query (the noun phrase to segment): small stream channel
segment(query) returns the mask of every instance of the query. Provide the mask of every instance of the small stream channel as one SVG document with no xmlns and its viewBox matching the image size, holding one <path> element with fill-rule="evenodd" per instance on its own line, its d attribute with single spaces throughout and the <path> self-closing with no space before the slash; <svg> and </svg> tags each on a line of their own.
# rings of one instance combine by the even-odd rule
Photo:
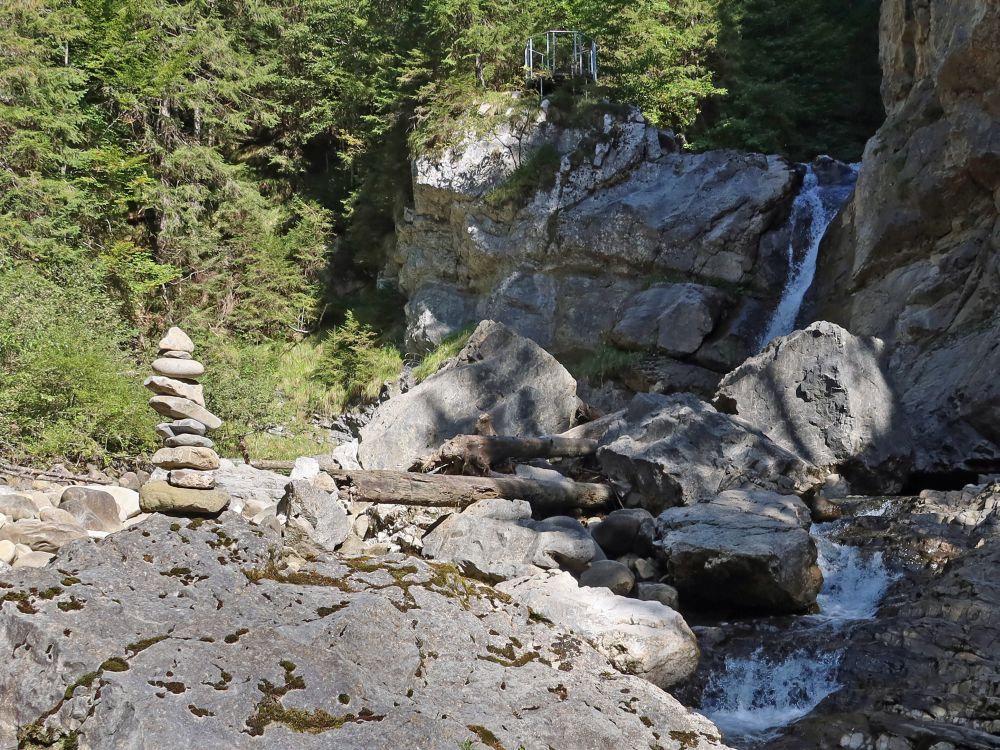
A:
<svg viewBox="0 0 1000 750">
<path fill-rule="evenodd" d="M 868 504 L 867 509 L 859 509 L 854 518 L 814 525 L 811 532 L 817 544 L 819 565 L 825 578 L 818 600 L 819 612 L 811 615 L 763 618 L 719 624 L 716 633 L 723 636 L 719 645 L 710 646 L 705 668 L 689 688 L 688 699 L 720 727 L 728 744 L 742 750 L 763 747 L 785 727 L 802 718 L 839 687 L 836 673 L 854 626 L 875 616 L 881 601 L 896 575 L 886 566 L 880 552 L 871 553 L 835 541 L 836 534 L 860 516 L 883 515 L 889 505 Z"/>
</svg>

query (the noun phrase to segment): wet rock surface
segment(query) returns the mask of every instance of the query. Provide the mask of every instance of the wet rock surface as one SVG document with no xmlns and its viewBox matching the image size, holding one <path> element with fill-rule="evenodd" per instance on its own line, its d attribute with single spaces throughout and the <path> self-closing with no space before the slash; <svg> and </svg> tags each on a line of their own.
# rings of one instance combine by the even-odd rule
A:
<svg viewBox="0 0 1000 750">
<path fill-rule="evenodd" d="M 730 490 L 710 500 L 690 507 L 665 510 L 657 520 L 657 543 L 664 559 L 669 581 L 685 596 L 695 601 L 750 611 L 804 611 L 814 603 L 822 583 L 822 576 L 816 564 L 816 546 L 809 534 L 809 511 L 799 498 L 767 492 Z"/>
<path fill-rule="evenodd" d="M 453 748 L 469 740 L 495 742 L 509 748 L 588 747 L 722 748 L 716 728 L 644 680 L 617 674 L 587 642 L 561 628 L 533 620 L 528 609 L 485 586 L 461 578 L 452 569 L 397 555 L 377 559 L 321 557 L 296 569 L 281 567 L 277 536 L 227 513 L 217 520 L 190 520 L 156 515 L 101 542 L 68 545 L 48 568 L 9 570 L 0 581 L 0 647 L 10 656 L 0 664 L 0 747 L 64 744 L 101 748 L 193 745 L 216 748 L 401 747 Z"/>
<path fill-rule="evenodd" d="M 1000 579 L 996 574 L 1000 561 L 1000 485 L 949 492 L 926 492 L 920 497 L 892 502 L 895 508 L 884 516 L 872 517 L 849 532 L 852 540 L 880 549 L 906 571 L 893 587 L 875 619 L 858 626 L 847 645 L 837 677 L 842 687 L 772 747 L 781 748 L 840 747 L 845 736 L 859 748 L 897 747 L 917 750 L 945 742 L 958 749 L 980 750 L 1000 747 Z"/>
</svg>

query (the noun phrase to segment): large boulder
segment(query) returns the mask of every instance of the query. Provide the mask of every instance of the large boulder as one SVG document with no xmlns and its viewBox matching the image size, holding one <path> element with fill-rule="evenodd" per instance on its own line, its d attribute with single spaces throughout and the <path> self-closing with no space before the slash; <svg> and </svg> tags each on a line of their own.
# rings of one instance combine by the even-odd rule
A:
<svg viewBox="0 0 1000 750">
<path fill-rule="evenodd" d="M 658 350 L 672 356 L 687 356 L 697 351 L 709 333 L 714 329 L 725 302 L 725 295 L 716 288 L 691 283 L 685 284 L 658 284 L 632 297 L 625 305 L 621 316 L 611 333 L 611 341 L 627 349 Z"/>
<path fill-rule="evenodd" d="M 569 573 L 548 572 L 542 575 L 521 578 L 499 584 L 497 588 L 561 627 L 571 628 L 607 658 L 619 671 L 639 676 L 665 689 L 689 677 L 697 667 L 699 652 L 695 637 L 679 613 L 658 602 L 632 599 L 617 595 L 604 588 L 581 588 Z"/>
<path fill-rule="evenodd" d="M 600 441 L 598 456 L 603 472 L 623 489 L 628 504 L 643 507 L 655 514 L 666 508 L 710 499 L 727 489 L 752 487 L 786 493 L 806 491 L 821 480 L 820 472 L 791 452 L 781 447 L 740 419 L 718 412 L 711 406 L 688 394 L 668 396 L 641 393 L 633 399 L 625 413 L 609 428 Z"/>
<path fill-rule="evenodd" d="M 477 418 L 487 413 L 497 434 L 520 436 L 537 436 L 562 432 L 569 427 L 576 407 L 576 381 L 554 358 L 534 343 L 501 324 L 491 321 L 482 321 L 454 361 L 412 389 L 381 404 L 371 422 L 361 431 L 360 462 L 366 469 L 408 469 L 415 459 L 438 447 L 446 440 L 456 435 L 475 432 Z"/>
<path fill-rule="evenodd" d="M 287 484 L 284 496 L 277 506 L 278 514 L 285 516 L 286 535 L 293 544 L 307 548 L 316 546 L 331 552 L 345 541 L 352 527 L 352 521 L 338 501 L 336 490 L 329 492 L 319 489 L 306 480 L 296 479 Z"/>
<path fill-rule="evenodd" d="M 723 607 L 766 612 L 801 612 L 813 605 L 822 584 L 822 575 L 818 567 L 816 546 L 808 531 L 810 520 L 809 510 L 797 497 L 762 491 L 730 490 L 710 500 L 690 507 L 666 510 L 658 519 L 658 539 L 670 579 L 683 596 Z"/>
<path fill-rule="evenodd" d="M 454 563 L 466 575 L 490 582 L 495 582 L 532 574 L 548 569 L 561 568 L 581 572 L 598 553 L 597 546 L 585 528 L 577 522 L 575 526 L 567 523 L 531 520 L 531 508 L 526 501 L 485 500 L 474 504 L 462 512 L 451 515 L 424 536 L 422 553 L 425 557 Z"/>
<path fill-rule="evenodd" d="M 119 507 L 113 495 L 100 489 L 90 487 L 70 486 L 61 494 L 59 509 L 71 514 L 81 526 L 89 530 L 109 532 L 115 532 L 122 528 L 122 519 Z"/>
<path fill-rule="evenodd" d="M 274 748 L 284 750 L 412 748 L 456 749 L 464 744 L 512 748 L 647 748 L 676 735 L 688 750 L 724 749 L 716 727 L 646 681 L 610 671 L 606 659 L 577 635 L 532 619 L 527 609 L 508 603 L 491 588 L 459 577 L 449 568 L 398 555 L 354 560 L 320 557 L 297 570 L 283 567 L 277 533 L 230 515 L 197 523 L 156 516 L 99 543 L 68 549 L 44 569 L 5 572 L 0 617 L 0 650 L 16 657 L 0 660 L 0 747 L 37 746 L 115 750 L 128 747 Z"/>
<path fill-rule="evenodd" d="M 714 404 L 721 411 L 735 415 L 769 437 L 772 441 L 815 465 L 828 470 L 841 469 L 856 490 L 875 492 L 897 492 L 907 467 L 910 444 L 908 422 L 883 368 L 884 342 L 872 337 L 857 337 L 833 323 L 819 322 L 771 342 L 764 350 L 727 375 L 720 384 Z"/>
<path fill-rule="evenodd" d="M 913 435 L 916 473 L 998 471 L 1000 464 L 1000 341 L 1000 199 L 1000 118 L 996 104 L 1000 93 L 1000 5 L 992 0 L 939 0 L 917 4 L 906 0 L 883 1 L 881 56 L 886 123 L 867 144 L 854 198 L 831 227 L 821 252 L 814 289 L 818 317 L 839 323 L 855 334 L 881 337 L 890 349 L 888 363 L 902 407 L 921 420 Z"/>
<path fill-rule="evenodd" d="M 54 553 L 63 546 L 74 541 L 89 538 L 86 530 L 82 525 L 56 522 L 50 522 L 32 519 L 24 519 L 18 521 L 7 523 L 0 528 L 0 540 L 6 540 L 16 545 L 22 544 L 36 551 Z"/>
</svg>

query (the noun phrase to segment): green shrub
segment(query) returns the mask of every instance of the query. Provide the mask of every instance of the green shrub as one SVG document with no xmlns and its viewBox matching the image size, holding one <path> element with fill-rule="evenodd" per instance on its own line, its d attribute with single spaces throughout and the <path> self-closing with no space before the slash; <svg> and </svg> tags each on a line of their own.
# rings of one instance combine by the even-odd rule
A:
<svg viewBox="0 0 1000 750">
<path fill-rule="evenodd" d="M 0 451 L 10 456 L 106 461 L 114 457 L 144 452 L 154 447 L 155 417 L 146 404 L 148 395 L 141 386 L 141 372 L 125 351 L 134 334 L 115 313 L 116 307 L 109 299 L 84 286 L 61 288 L 21 264 L 0 272 Z"/>
<path fill-rule="evenodd" d="M 385 381 L 398 377 L 403 367 L 402 353 L 392 344 L 379 343 L 378 335 L 370 326 L 360 323 L 352 310 L 348 311 L 344 323 L 332 331 L 325 342 L 323 354 L 316 372 L 317 378 L 340 395 L 341 404 L 345 407 L 353 403 L 371 402 L 377 398 Z"/>
<path fill-rule="evenodd" d="M 444 363 L 458 355 L 475 329 L 474 325 L 465 328 L 449 336 L 439 345 L 425 356 L 421 362 L 413 371 L 414 378 L 417 383 L 421 382 L 437 372 Z"/>
<path fill-rule="evenodd" d="M 550 189 L 555 183 L 561 160 L 561 156 L 557 148 L 551 144 L 543 144 L 525 157 L 505 181 L 485 194 L 484 200 L 489 206 L 498 207 L 506 205 L 520 206 L 527 202 L 536 191 Z"/>
</svg>

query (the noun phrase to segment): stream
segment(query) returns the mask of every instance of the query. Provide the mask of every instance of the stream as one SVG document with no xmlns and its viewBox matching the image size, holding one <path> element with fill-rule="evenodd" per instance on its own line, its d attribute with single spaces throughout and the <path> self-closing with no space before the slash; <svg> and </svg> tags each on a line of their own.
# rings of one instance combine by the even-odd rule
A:
<svg viewBox="0 0 1000 750">
<path fill-rule="evenodd" d="M 837 671 L 853 627 L 875 616 L 881 601 L 896 576 L 884 563 L 881 552 L 869 553 L 860 548 L 837 543 L 834 536 L 854 519 L 846 519 L 813 525 L 811 532 L 817 544 L 819 565 L 825 580 L 817 600 L 819 614 L 766 618 L 719 624 L 728 637 L 713 650 L 706 673 L 699 682 L 701 696 L 695 696 L 697 709 L 713 720 L 723 732 L 727 743 L 742 750 L 760 747 L 780 733 L 781 729 L 803 717 L 838 688 Z M 856 517 L 885 514 L 887 503 L 859 511 Z"/>
</svg>

